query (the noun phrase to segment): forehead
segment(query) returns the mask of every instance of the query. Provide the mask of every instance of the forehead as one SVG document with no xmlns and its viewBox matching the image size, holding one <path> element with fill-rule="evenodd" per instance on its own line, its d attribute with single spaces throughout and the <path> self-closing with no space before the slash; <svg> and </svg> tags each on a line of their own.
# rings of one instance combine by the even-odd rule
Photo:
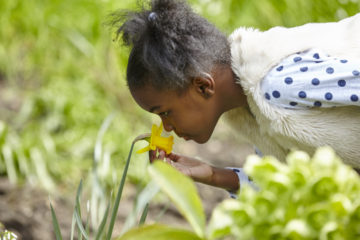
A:
<svg viewBox="0 0 360 240">
<path fill-rule="evenodd" d="M 139 106 L 148 111 L 150 111 L 155 107 L 164 107 L 172 104 L 172 103 L 177 101 L 179 97 L 179 94 L 174 90 L 158 89 L 148 85 L 143 87 L 134 89 L 130 89 L 130 91 L 134 99 L 137 103 Z"/>
</svg>

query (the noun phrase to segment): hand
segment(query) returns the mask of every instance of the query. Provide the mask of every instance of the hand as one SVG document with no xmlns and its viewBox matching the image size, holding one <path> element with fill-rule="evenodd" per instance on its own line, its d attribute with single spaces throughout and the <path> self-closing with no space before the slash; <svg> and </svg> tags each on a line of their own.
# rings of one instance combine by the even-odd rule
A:
<svg viewBox="0 0 360 240">
<path fill-rule="evenodd" d="M 171 153 L 167 156 L 163 150 L 158 149 L 155 151 L 150 151 L 149 154 L 150 163 L 157 159 L 164 160 L 178 170 L 184 174 L 190 177 L 195 181 L 211 185 L 213 185 L 214 168 L 210 165 L 197 159 L 177 154 Z"/>
<path fill-rule="evenodd" d="M 158 149 L 155 151 L 149 151 L 149 158 L 151 163 L 156 159 L 160 160 L 164 160 L 171 165 L 184 174 L 190 177 L 195 181 L 199 182 L 213 186 L 223 188 L 233 192 L 237 191 L 239 188 L 239 180 L 237 175 L 231 169 L 218 168 L 210 165 L 197 159 L 173 153 L 168 155 L 162 150 Z"/>
</svg>

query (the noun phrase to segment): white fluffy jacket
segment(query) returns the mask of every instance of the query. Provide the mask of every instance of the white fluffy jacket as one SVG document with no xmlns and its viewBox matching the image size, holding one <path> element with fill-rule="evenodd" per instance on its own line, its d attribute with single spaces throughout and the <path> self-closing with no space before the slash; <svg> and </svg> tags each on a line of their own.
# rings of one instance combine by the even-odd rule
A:
<svg viewBox="0 0 360 240">
<path fill-rule="evenodd" d="M 260 87 L 262 80 L 273 67 L 280 63 L 282 59 L 292 54 L 314 48 L 321 49 L 331 56 L 346 59 L 360 59 L 360 13 L 354 16 L 335 23 L 313 23 L 293 28 L 276 27 L 264 32 L 253 29 L 240 28 L 233 32 L 229 39 L 231 45 L 232 63 L 233 70 L 239 78 L 239 83 L 243 88 L 248 99 L 249 109 L 239 108 L 229 112 L 227 118 L 240 133 L 245 140 L 255 145 L 265 154 L 270 154 L 284 160 L 287 153 L 293 149 L 303 150 L 312 154 L 317 147 L 326 145 L 331 146 L 344 161 L 344 162 L 360 169 L 360 108 L 347 106 L 334 108 L 313 108 L 306 110 L 296 110 L 286 109 L 270 105 L 265 99 Z"/>
</svg>

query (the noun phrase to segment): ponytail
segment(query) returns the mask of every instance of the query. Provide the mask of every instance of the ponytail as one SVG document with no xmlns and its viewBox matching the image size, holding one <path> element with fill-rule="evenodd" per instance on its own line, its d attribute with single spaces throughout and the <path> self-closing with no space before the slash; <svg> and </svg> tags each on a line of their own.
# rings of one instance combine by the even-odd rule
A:
<svg viewBox="0 0 360 240">
<path fill-rule="evenodd" d="M 116 28 L 117 40 L 121 37 L 124 44 L 132 48 L 129 58 L 127 70 L 127 81 L 130 89 L 142 87 L 149 84 L 159 89 L 185 89 L 189 84 L 192 78 L 199 76 L 205 72 L 210 72 L 215 63 L 230 64 L 230 51 L 226 36 L 204 18 L 193 12 L 189 5 L 185 1 L 177 0 L 153 0 L 142 6 L 139 11 L 119 11 L 112 14 L 110 24 Z"/>
</svg>

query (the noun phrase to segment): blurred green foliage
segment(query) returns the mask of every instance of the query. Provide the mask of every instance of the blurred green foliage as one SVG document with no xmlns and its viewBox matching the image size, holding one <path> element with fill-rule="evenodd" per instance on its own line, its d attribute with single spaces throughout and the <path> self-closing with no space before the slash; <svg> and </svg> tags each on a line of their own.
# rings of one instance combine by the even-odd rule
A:
<svg viewBox="0 0 360 240">
<path fill-rule="evenodd" d="M 343 162 L 330 147 L 322 147 L 317 150 L 313 157 L 301 151 L 295 151 L 289 154 L 286 159 L 287 164 L 281 163 L 273 157 L 267 156 L 260 158 L 256 156 L 249 156 L 244 166 L 245 172 L 251 177 L 258 188 L 256 190 L 248 185 L 243 186 L 237 200 L 229 199 L 222 202 L 213 212 L 209 227 L 210 236 L 214 239 L 222 238 L 228 235 L 234 236 L 234 239 L 252 240 L 257 239 L 275 239 L 279 240 L 286 239 L 304 239 L 308 240 L 323 239 L 338 239 L 349 240 L 360 238 L 360 202 L 358 197 L 360 189 L 360 179 L 358 173 Z"/>
<path fill-rule="evenodd" d="M 0 0 L 0 175 L 7 174 L 13 182 L 29 181 L 42 184 L 49 189 L 54 189 L 57 183 L 66 188 L 74 185 L 87 174 L 93 163 L 94 147 L 101 124 L 112 113 L 115 117 L 104 136 L 96 174 L 110 187 L 119 180 L 119 175 L 132 139 L 140 133 L 149 131 L 151 118 L 137 107 L 128 92 L 124 79 L 128 50 L 112 42 L 114 37 L 104 25 L 108 14 L 117 9 L 127 9 L 136 7 L 136 1 L 128 0 Z M 312 21 L 334 21 L 354 14 L 360 10 L 360 1 L 348 0 L 256 0 L 190 0 L 195 10 L 207 18 L 225 32 L 229 33 L 238 26 L 251 26 L 262 29 L 266 29 L 276 25 L 293 26 Z M 130 175 L 134 181 L 140 181 L 145 172 L 146 158 L 142 156 L 134 156 L 133 165 L 130 169 Z"/>
<path fill-rule="evenodd" d="M 111 112 L 116 116 L 109 131 L 104 137 L 104 150 L 101 157 L 103 165 L 98 167 L 100 173 L 111 184 L 118 179 L 116 169 L 120 170 L 133 136 L 146 130 L 141 126 L 148 121 L 137 121 L 142 114 L 132 101 L 123 80 L 126 63 L 127 49 L 118 51 L 107 28 L 103 25 L 109 12 L 118 8 L 128 8 L 133 5 L 132 1 L 94 1 L 86 0 L 66 1 L 62 0 L 28 1 L 16 0 L 12 1 L 0 0 L 0 21 L 2 25 L 0 32 L 0 100 L 2 125 L 0 152 L 0 173 L 6 173 L 15 182 L 25 178 L 29 180 L 40 181 L 47 189 L 52 189 L 51 177 L 65 185 L 74 185 L 91 167 L 96 137 L 102 123 Z M 110 156 L 118 161 L 109 161 Z"/>
<path fill-rule="evenodd" d="M 293 27 L 310 22 L 322 22 L 337 21 L 360 12 L 360 0 L 270 0 L 190 0 L 194 8 L 198 12 L 214 23 L 225 32 L 229 34 L 236 28 L 240 26 L 244 26 L 258 28 L 262 30 L 266 30 L 272 27 L 277 26 Z"/>
</svg>

